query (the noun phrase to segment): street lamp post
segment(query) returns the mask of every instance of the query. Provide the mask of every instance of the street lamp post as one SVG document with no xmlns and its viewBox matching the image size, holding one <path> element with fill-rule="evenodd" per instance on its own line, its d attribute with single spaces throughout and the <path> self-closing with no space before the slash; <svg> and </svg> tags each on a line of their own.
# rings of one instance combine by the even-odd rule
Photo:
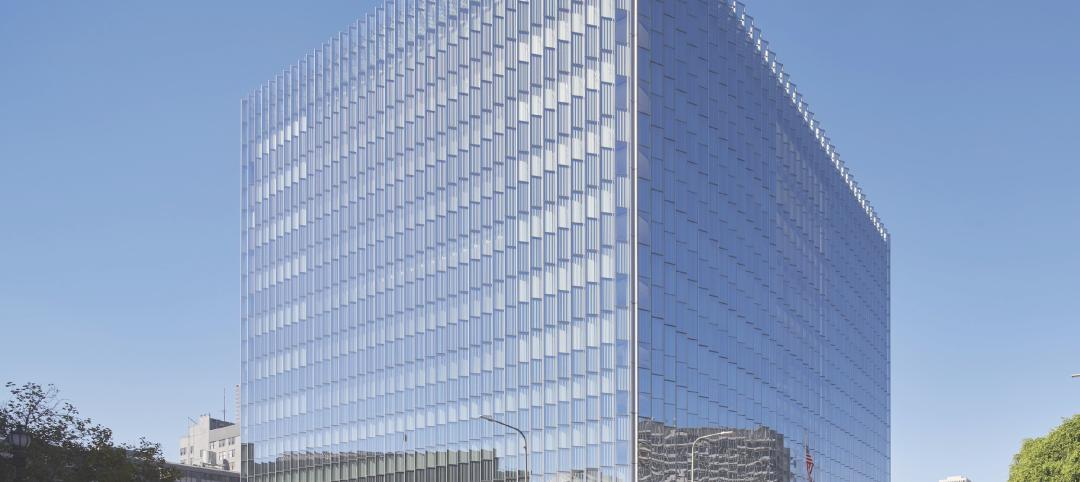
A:
<svg viewBox="0 0 1080 482">
<path fill-rule="evenodd" d="M 526 479 L 531 481 L 531 475 L 529 463 L 529 456 L 528 439 L 524 432 L 518 428 L 498 420 L 488 415 L 484 415 L 479 418 L 506 427 L 515 431 L 520 435 L 524 442 L 525 458 L 525 465 Z"/>
<path fill-rule="evenodd" d="M 704 439 L 720 436 L 733 434 L 733 431 L 724 431 L 720 432 L 704 435 L 694 440 L 691 447 L 691 463 L 690 482 L 695 482 L 695 466 L 696 444 L 700 441 Z"/>
<path fill-rule="evenodd" d="M 22 426 L 16 426 L 7 436 L 8 443 L 13 447 L 13 451 L 15 472 L 15 480 L 20 481 L 24 480 L 24 476 L 23 472 L 26 464 L 25 449 L 31 444 L 31 437 Z"/>
</svg>

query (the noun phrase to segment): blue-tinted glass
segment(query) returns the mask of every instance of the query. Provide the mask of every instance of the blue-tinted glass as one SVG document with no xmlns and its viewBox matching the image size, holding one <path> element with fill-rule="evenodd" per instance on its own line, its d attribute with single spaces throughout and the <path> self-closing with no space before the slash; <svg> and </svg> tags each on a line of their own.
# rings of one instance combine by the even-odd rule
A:
<svg viewBox="0 0 1080 482">
<path fill-rule="evenodd" d="M 775 481 L 805 480 L 810 457 L 816 481 L 889 481 L 889 246 L 887 235 L 848 177 L 833 150 L 740 5 L 727 2 L 644 0 L 637 3 L 638 53 L 637 151 L 638 419 L 638 479 L 646 481 L 689 479 L 692 458 L 696 480 Z"/>
<path fill-rule="evenodd" d="M 392 0 L 256 91 L 243 102 L 243 452 L 248 480 L 516 480 L 528 473 L 538 480 L 669 480 L 688 476 L 692 459 L 698 480 L 789 480 L 804 473 L 807 453 L 814 458 L 818 480 L 889 480 L 888 237 L 740 6 L 727 3 L 608 0 L 496 1 Z M 482 416 L 519 427 L 528 439 L 528 457 L 519 434 Z"/>
<path fill-rule="evenodd" d="M 616 145 L 627 145 L 629 110 L 625 88 L 629 71 L 625 0 L 497 1 L 391 1 L 252 94 L 243 104 L 243 435 L 249 480 L 430 480 L 513 480 L 524 476 L 526 458 L 521 437 L 511 429 L 480 419 L 486 415 L 522 429 L 528 435 L 529 467 L 534 476 L 629 480 L 630 407 L 629 364 L 629 177 L 623 148 L 616 174 Z M 618 15 L 624 37 L 616 39 Z"/>
</svg>

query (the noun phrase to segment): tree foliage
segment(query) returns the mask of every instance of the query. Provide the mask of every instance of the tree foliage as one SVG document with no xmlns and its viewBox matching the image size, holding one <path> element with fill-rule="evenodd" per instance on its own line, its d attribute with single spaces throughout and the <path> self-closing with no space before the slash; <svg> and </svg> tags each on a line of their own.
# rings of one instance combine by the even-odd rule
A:
<svg viewBox="0 0 1080 482">
<path fill-rule="evenodd" d="M 4 441 L 0 447 L 0 480 L 16 480 L 17 464 L 23 461 L 22 479 L 37 481 L 175 481 L 180 475 L 165 465 L 160 446 L 141 438 L 138 444 L 115 444 L 110 429 L 94 423 L 88 418 L 82 418 L 70 402 L 60 398 L 58 389 L 53 385 L 43 386 L 33 382 L 19 385 L 8 381 L 5 385 L 11 396 L 0 409 L 0 440 Z M 31 436 L 31 443 L 27 448 L 20 450 L 5 443 L 10 433 L 19 428 Z"/>
<path fill-rule="evenodd" d="M 1015 455 L 1010 469 L 1009 482 L 1080 482 L 1080 414 L 1064 420 L 1064 422 L 1044 437 L 1024 440 L 1019 453 Z"/>
</svg>

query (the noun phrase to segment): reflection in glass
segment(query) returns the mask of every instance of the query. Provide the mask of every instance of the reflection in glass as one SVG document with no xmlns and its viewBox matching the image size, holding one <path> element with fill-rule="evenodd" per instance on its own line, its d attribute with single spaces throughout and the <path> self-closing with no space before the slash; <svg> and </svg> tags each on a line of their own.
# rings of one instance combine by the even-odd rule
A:
<svg viewBox="0 0 1080 482">
<path fill-rule="evenodd" d="M 639 423 L 639 480 L 651 482 L 672 482 L 691 480 L 691 467 L 693 467 L 693 480 L 707 482 L 789 482 L 793 480 L 794 462 L 781 434 L 768 428 L 760 427 L 752 429 L 708 428 L 676 428 L 652 420 Z"/>
<path fill-rule="evenodd" d="M 390 0 L 249 95 L 242 103 L 242 426 L 244 477 L 251 481 L 437 481 L 525 479 L 534 480 L 680 480 L 686 477 L 694 437 L 730 431 L 698 445 L 695 480 L 789 480 L 806 475 L 790 454 L 813 453 L 818 480 L 889 482 L 889 236 L 740 3 L 697 0 Z M 485 414 L 520 428 L 527 439 L 483 421 Z"/>
<path fill-rule="evenodd" d="M 637 472 L 639 480 L 689 480 L 691 436 L 732 430 L 733 436 L 701 441 L 696 456 L 702 459 L 695 480 L 806 480 L 805 452 L 813 456 L 815 481 L 889 481 L 889 238 L 880 223 L 749 16 L 738 2 L 643 0 L 636 2 L 636 159 L 636 328 Z"/>
<path fill-rule="evenodd" d="M 391 0 L 252 93 L 243 101 L 242 324 L 242 438 L 250 447 L 243 472 L 249 481 L 339 480 L 404 473 L 407 480 L 473 481 L 476 469 L 485 477 L 520 478 L 527 461 L 519 435 L 480 420 L 485 414 L 522 429 L 528 438 L 530 480 L 632 480 L 629 258 L 629 92 L 628 0 L 518 1 Z M 473 462 L 491 459 L 484 453 L 499 454 L 497 471 Z"/>
</svg>

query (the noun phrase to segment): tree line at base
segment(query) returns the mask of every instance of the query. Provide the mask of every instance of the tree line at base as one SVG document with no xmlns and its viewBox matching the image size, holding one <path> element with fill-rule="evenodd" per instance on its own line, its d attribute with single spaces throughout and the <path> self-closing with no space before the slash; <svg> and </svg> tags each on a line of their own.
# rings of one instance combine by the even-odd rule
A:
<svg viewBox="0 0 1080 482">
<path fill-rule="evenodd" d="M 53 385 L 44 386 L 31 382 L 19 385 L 9 382 L 4 385 L 11 395 L 0 409 L 0 480 L 51 481 L 176 481 L 180 474 L 166 464 L 159 444 L 142 439 L 136 444 L 118 444 L 114 442 L 111 430 L 82 417 L 71 403 L 58 397 L 60 391 Z M 1010 468 L 1009 482 L 1080 482 L 1080 415 L 1074 415 L 1042 438 L 1025 439 Z M 13 434 L 28 436 L 29 440 L 24 448 L 12 444 Z"/>
<path fill-rule="evenodd" d="M 1043 437 L 1024 440 L 1021 449 L 1014 457 L 1009 476 L 1009 482 L 1080 482 L 1080 415 L 1076 415 L 1064 420 L 1062 424 Z"/>
<path fill-rule="evenodd" d="M 141 438 L 137 444 L 116 444 L 111 430 L 82 417 L 71 403 L 59 397 L 59 390 L 53 385 L 44 386 L 30 382 L 20 385 L 8 381 L 5 385 L 11 396 L 0 408 L 0 481 L 100 481 L 176 481 L 180 475 L 176 470 L 168 467 L 163 457 L 160 445 Z"/>
</svg>

